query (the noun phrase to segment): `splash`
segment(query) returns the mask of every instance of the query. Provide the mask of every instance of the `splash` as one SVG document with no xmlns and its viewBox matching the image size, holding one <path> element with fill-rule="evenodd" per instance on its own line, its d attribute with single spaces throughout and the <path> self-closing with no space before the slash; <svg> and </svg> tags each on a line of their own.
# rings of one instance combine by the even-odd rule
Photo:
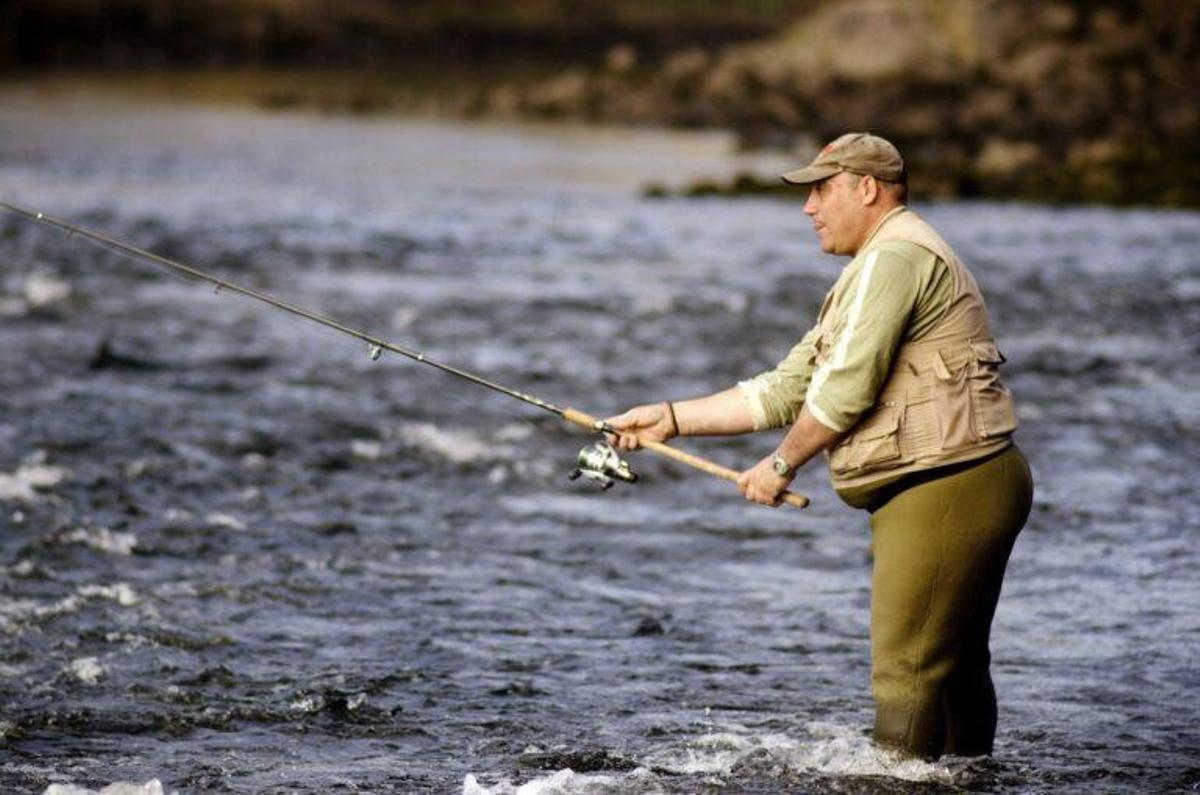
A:
<svg viewBox="0 0 1200 795">
<path fill-rule="evenodd" d="M 95 684 L 105 675 L 106 670 L 96 657 L 84 657 L 73 660 L 69 667 L 70 673 L 81 682 L 90 685 Z"/>
<path fill-rule="evenodd" d="M 471 774 L 464 780 L 463 795 L 596 795 L 665 792 L 658 772 L 679 776 L 700 776 L 714 782 L 751 778 L 792 782 L 812 776 L 855 777 L 883 777 L 918 783 L 954 785 L 967 777 L 971 760 L 928 762 L 907 757 L 877 746 L 855 729 L 828 723 L 808 723 L 803 738 L 780 734 L 755 735 L 732 732 L 710 733 L 652 753 L 640 760 L 641 766 L 627 773 L 583 775 L 568 769 L 518 785 L 504 781 L 487 788 Z"/>
<path fill-rule="evenodd" d="M 117 782 L 110 784 L 99 790 L 93 790 L 70 784 L 51 784 L 41 795 L 164 795 L 164 788 L 160 781 L 155 778 L 143 784 L 139 784 L 128 782 Z M 177 795 L 176 791 L 172 791 L 171 795 Z"/>
<path fill-rule="evenodd" d="M 22 463 L 13 473 L 0 473 L 0 500 L 35 502 L 39 497 L 38 492 L 50 489 L 62 481 L 70 473 L 65 468 L 43 464 L 41 456 L 35 456 Z"/>
<path fill-rule="evenodd" d="M 625 774 L 615 775 L 591 774 L 578 774 L 568 768 L 520 785 L 504 782 L 498 783 L 491 787 L 480 784 L 474 775 L 468 774 L 464 779 L 462 795 L 619 795 L 647 795 L 666 792 L 660 779 L 652 772 L 644 768 L 639 768 Z"/>
<path fill-rule="evenodd" d="M 79 528 L 65 533 L 60 539 L 65 543 L 72 543 L 84 545 L 97 550 L 123 556 L 129 556 L 137 545 L 137 539 L 134 534 L 123 532 L 114 532 L 104 527 L 95 528 Z"/>
<path fill-rule="evenodd" d="M 793 773 L 813 773 L 837 776 L 881 776 L 915 782 L 953 784 L 954 772 L 948 765 L 909 758 L 878 746 L 855 729 L 834 724 L 813 722 L 805 726 L 807 737 L 799 738 L 778 734 L 760 736 L 722 733 L 704 735 L 685 744 L 653 754 L 645 760 L 654 767 L 684 774 L 727 774 L 736 769 L 782 770 Z"/>
<path fill-rule="evenodd" d="M 513 451 L 509 445 L 492 443 L 482 435 L 465 429 L 451 429 L 443 428 L 431 423 L 413 423 L 400 426 L 397 430 L 399 437 L 405 442 L 423 452 L 456 464 L 466 464 L 474 462 L 505 460 L 512 457 Z"/>
</svg>

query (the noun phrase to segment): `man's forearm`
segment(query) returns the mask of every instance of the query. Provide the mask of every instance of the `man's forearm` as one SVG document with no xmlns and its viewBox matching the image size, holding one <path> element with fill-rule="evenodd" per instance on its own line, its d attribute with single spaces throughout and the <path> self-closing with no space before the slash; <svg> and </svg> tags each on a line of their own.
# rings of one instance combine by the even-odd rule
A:
<svg viewBox="0 0 1200 795">
<path fill-rule="evenodd" d="M 777 452 L 794 468 L 798 468 L 818 453 L 834 445 L 844 434 L 821 424 L 807 409 L 803 408 L 799 416 L 777 448 Z"/>
<path fill-rule="evenodd" d="M 672 406 L 680 436 L 730 435 L 748 433 L 754 430 L 754 423 L 744 396 L 736 386 L 705 397 L 673 402 Z"/>
</svg>

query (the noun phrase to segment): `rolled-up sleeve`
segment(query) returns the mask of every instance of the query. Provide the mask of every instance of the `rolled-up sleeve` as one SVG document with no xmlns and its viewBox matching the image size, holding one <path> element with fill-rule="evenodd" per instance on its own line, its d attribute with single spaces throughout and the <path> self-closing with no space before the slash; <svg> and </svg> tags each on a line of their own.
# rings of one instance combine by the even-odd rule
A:
<svg viewBox="0 0 1200 795">
<path fill-rule="evenodd" d="M 878 393 L 889 373 L 895 352 L 904 335 L 921 289 L 918 276 L 908 259 L 892 251 L 878 249 L 870 252 L 853 285 L 847 284 L 837 305 L 841 318 L 829 357 L 812 372 L 805 399 L 809 412 L 824 425 L 836 431 L 848 431 L 875 402 Z"/>
<path fill-rule="evenodd" d="M 775 368 L 738 383 L 738 387 L 746 401 L 756 430 L 782 427 L 791 424 L 798 417 L 810 384 L 815 364 L 815 341 L 817 330 L 813 327 Z"/>
</svg>

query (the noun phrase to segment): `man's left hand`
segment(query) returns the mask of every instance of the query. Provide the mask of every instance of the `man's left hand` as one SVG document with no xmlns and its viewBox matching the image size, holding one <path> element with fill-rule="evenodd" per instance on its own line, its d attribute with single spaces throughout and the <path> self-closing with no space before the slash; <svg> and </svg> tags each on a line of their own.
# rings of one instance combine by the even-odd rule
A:
<svg viewBox="0 0 1200 795">
<path fill-rule="evenodd" d="M 772 463 L 772 456 L 767 456 L 751 468 L 741 473 L 738 478 L 737 485 L 741 494 L 748 500 L 772 507 L 778 507 L 781 503 L 781 495 L 792 481 L 793 477 L 783 478 L 775 472 Z"/>
</svg>

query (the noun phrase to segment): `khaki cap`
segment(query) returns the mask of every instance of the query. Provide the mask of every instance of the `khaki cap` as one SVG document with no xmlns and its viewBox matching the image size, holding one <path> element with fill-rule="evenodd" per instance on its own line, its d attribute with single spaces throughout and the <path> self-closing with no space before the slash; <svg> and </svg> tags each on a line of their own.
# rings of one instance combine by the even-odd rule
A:
<svg viewBox="0 0 1200 795">
<path fill-rule="evenodd" d="M 800 185 L 814 183 L 844 171 L 862 175 L 870 175 L 884 181 L 897 182 L 903 179 L 905 171 L 904 162 L 895 146 L 884 138 L 867 133 L 847 133 L 826 145 L 808 166 L 782 175 L 783 182 Z"/>
</svg>

